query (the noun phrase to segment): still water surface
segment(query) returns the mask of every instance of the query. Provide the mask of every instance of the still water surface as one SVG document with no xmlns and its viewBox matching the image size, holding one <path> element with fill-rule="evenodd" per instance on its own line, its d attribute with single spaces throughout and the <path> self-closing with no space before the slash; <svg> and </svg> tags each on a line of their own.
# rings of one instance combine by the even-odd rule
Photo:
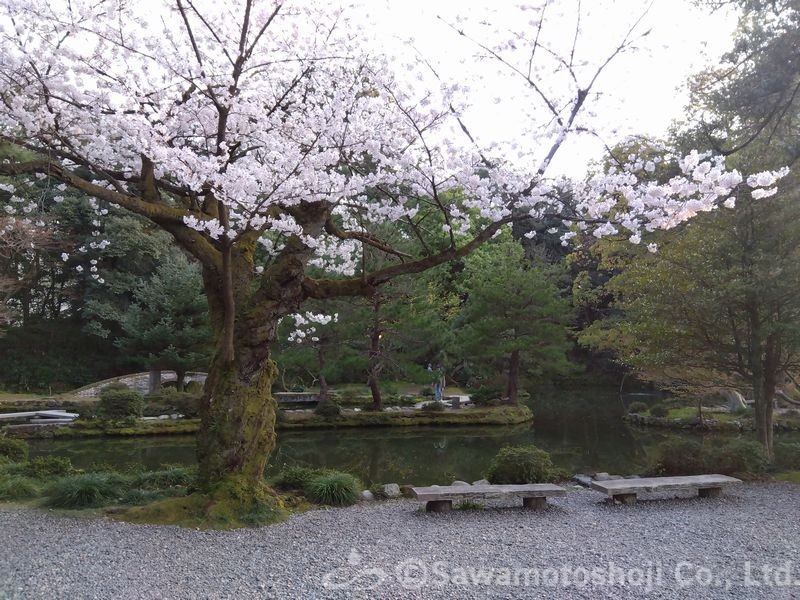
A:
<svg viewBox="0 0 800 600">
<path fill-rule="evenodd" d="M 665 439 L 678 435 L 691 436 L 705 443 L 713 443 L 715 437 L 653 429 L 632 429 L 621 419 L 622 411 L 616 395 L 600 394 L 592 396 L 584 394 L 577 396 L 544 399 L 531 403 L 536 416 L 535 423 L 521 426 L 368 428 L 347 428 L 335 430 L 302 430 L 281 432 L 267 471 L 274 472 L 286 464 L 302 464 L 346 470 L 359 476 L 365 483 L 382 482 L 414 483 L 418 485 L 451 483 L 454 479 L 472 481 L 482 478 L 491 459 L 502 446 L 509 444 L 534 444 L 550 452 L 556 465 L 571 472 L 605 471 L 618 474 L 632 474 L 641 472 L 656 446 Z M 152 437 L 64 440 L 32 440 L 32 455 L 54 454 L 68 456 L 76 467 L 85 468 L 94 463 L 103 463 L 116 467 L 137 463 L 153 469 L 164 463 L 194 464 L 195 460 L 194 436 L 160 436 Z M 800 442 L 800 434 L 783 435 L 780 440 Z"/>
</svg>

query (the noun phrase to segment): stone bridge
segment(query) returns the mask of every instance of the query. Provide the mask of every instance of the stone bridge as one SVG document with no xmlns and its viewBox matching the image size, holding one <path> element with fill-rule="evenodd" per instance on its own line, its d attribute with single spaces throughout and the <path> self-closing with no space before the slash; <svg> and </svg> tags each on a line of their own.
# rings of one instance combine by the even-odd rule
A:
<svg viewBox="0 0 800 600">
<path fill-rule="evenodd" d="M 165 370 L 163 371 L 142 372 L 120 376 L 93 383 L 73 391 L 70 395 L 82 397 L 98 397 L 102 389 L 113 383 L 122 383 L 144 395 L 151 393 L 163 384 L 176 381 L 177 377 L 174 371 Z M 192 381 L 204 384 L 208 373 L 200 372 L 188 372 L 183 382 L 188 383 Z M 160 372 L 160 385 L 156 380 Z"/>
</svg>

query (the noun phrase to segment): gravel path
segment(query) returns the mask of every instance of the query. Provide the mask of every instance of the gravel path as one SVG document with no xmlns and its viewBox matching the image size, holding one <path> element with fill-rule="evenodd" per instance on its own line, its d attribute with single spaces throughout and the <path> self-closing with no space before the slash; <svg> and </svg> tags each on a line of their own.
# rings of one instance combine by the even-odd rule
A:
<svg viewBox="0 0 800 600">
<path fill-rule="evenodd" d="M 418 510 L 418 503 L 406 500 L 365 504 L 345 509 L 319 510 L 298 515 L 275 527 L 225 532 L 208 532 L 170 527 L 132 525 L 101 519 L 74 519 L 26 509 L 0 509 L 0 599 L 75 599 L 328 598 L 699 598 L 800 598 L 800 487 L 787 484 L 742 484 L 716 500 L 666 496 L 627 507 L 605 505 L 601 495 L 584 489 L 555 500 L 547 511 L 534 512 L 494 505 L 482 511 L 455 511 L 449 514 L 426 514 Z M 761 566 L 774 569 L 767 577 Z"/>
</svg>

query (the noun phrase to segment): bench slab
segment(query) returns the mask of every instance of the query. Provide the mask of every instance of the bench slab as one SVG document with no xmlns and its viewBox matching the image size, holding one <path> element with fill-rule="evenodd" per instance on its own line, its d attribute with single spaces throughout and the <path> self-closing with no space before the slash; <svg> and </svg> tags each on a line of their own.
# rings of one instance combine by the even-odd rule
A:
<svg viewBox="0 0 800 600">
<path fill-rule="evenodd" d="M 512 497 L 532 498 L 554 496 L 566 496 L 566 489 L 552 484 L 521 484 L 517 485 L 505 484 L 501 485 L 446 486 L 434 487 L 412 487 L 412 492 L 417 499 L 427 501 L 455 500 L 464 498 L 485 499 L 492 499 Z"/>
<path fill-rule="evenodd" d="M 743 483 L 740 479 L 718 474 L 705 475 L 643 478 L 601 481 L 593 481 L 591 485 L 592 489 L 614 496 L 636 495 L 637 493 L 676 490 L 693 490 L 718 489 L 725 486 Z"/>
</svg>

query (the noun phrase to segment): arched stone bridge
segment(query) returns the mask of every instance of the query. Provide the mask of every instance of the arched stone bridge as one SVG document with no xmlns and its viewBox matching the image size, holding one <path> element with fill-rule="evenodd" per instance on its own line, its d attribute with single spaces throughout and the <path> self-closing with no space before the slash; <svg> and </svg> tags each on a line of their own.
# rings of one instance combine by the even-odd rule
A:
<svg viewBox="0 0 800 600">
<path fill-rule="evenodd" d="M 93 383 L 73 391 L 71 395 L 82 397 L 98 397 L 102 389 L 107 386 L 114 383 L 122 383 L 144 395 L 150 393 L 154 386 L 151 382 L 151 374 L 156 378 L 158 371 L 152 372 L 143 372 L 125 375 L 120 376 Z M 201 372 L 188 372 L 185 377 L 184 382 L 188 383 L 192 381 L 204 384 L 207 377 L 207 373 Z M 161 385 L 171 382 L 175 382 L 177 378 L 175 371 L 164 370 L 160 372 L 160 379 Z"/>
</svg>

